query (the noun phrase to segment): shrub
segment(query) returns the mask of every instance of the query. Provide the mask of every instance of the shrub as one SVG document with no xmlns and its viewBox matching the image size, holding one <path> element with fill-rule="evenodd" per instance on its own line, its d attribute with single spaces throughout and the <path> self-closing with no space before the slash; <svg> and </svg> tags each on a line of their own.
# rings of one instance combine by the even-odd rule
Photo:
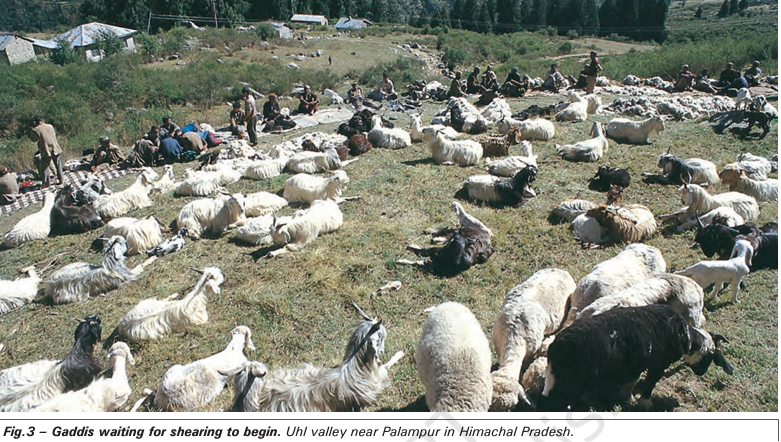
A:
<svg viewBox="0 0 781 442">
<path fill-rule="evenodd" d="M 140 33 L 134 38 L 142 47 L 142 52 L 148 56 L 156 58 L 162 56 L 163 52 L 163 45 L 159 38 L 155 36 L 144 33 Z"/>
<path fill-rule="evenodd" d="M 256 31 L 258 37 L 265 41 L 276 37 L 276 29 L 272 24 L 268 23 L 262 23 L 257 26 Z"/>
<path fill-rule="evenodd" d="M 106 30 L 99 30 L 95 40 L 95 48 L 103 52 L 102 53 L 105 58 L 119 53 L 123 50 L 124 44 L 122 40 L 115 35 L 112 31 Z"/>
<path fill-rule="evenodd" d="M 579 36 L 578 32 L 576 30 L 572 29 L 566 33 L 566 37 L 570 39 L 577 39 Z"/>
<path fill-rule="evenodd" d="M 62 38 L 57 40 L 57 47 L 51 51 L 51 60 L 58 65 L 64 65 L 74 63 L 81 59 L 80 52 L 73 48 L 67 40 Z"/>
<path fill-rule="evenodd" d="M 574 45 L 570 42 L 566 42 L 559 46 L 558 50 L 558 54 L 564 55 L 572 53 L 574 49 Z"/>
<path fill-rule="evenodd" d="M 442 62 L 446 65 L 449 70 L 455 70 L 457 66 L 462 65 L 466 58 L 466 52 L 462 48 L 458 47 L 447 47 L 444 54 L 442 58 Z"/>
</svg>

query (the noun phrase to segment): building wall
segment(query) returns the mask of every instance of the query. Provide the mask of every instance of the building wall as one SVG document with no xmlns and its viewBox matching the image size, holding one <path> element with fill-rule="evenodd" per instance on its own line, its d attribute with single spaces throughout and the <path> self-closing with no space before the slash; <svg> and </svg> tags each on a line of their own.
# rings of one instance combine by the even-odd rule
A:
<svg viewBox="0 0 781 442">
<path fill-rule="evenodd" d="M 8 62 L 13 65 L 24 63 L 30 61 L 35 60 L 35 52 L 32 43 L 23 39 L 16 38 L 6 47 L 5 54 Z"/>
</svg>

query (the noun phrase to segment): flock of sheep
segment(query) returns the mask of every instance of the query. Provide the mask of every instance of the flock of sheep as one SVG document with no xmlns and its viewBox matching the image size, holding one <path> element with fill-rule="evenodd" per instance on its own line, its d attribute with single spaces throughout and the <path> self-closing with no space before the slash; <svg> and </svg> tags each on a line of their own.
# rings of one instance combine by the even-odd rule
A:
<svg viewBox="0 0 781 442">
<path fill-rule="evenodd" d="M 645 402 L 667 368 L 680 359 L 701 376 L 712 362 L 731 375 L 734 370 L 721 351 L 726 338 L 703 330 L 704 290 L 713 284 L 713 297 L 728 283 L 735 303 L 745 274 L 760 268 L 777 268 L 777 223 L 755 226 L 760 202 L 777 200 L 778 182 L 767 175 L 777 170 L 777 162 L 745 153 L 720 172 L 707 159 L 680 159 L 668 151 L 658 157 L 661 174 L 645 174 L 645 182 L 679 185 L 682 207 L 675 213 L 659 217 L 640 204 L 621 205 L 622 193 L 632 180 L 625 170 L 601 166 L 589 187 L 609 193 L 605 204 L 578 199 L 564 201 L 551 210 L 551 222 L 569 221 L 576 239 L 587 248 L 628 244 L 618 255 L 598 265 L 578 283 L 565 269 L 542 269 L 508 292 L 493 329 L 493 344 L 500 362 L 493 373 L 489 342 L 475 316 L 463 305 L 448 301 L 429 310 L 415 353 L 418 374 L 426 390 L 426 403 L 431 411 L 510 411 L 521 402 L 540 410 L 605 408 L 628 400 L 642 372 L 647 372 L 640 399 Z M 78 187 L 67 186 L 45 196 L 43 208 L 16 224 L 3 238 L 2 248 L 12 248 L 53 235 L 80 234 L 101 228 L 102 264 L 73 263 L 56 270 L 44 279 L 30 266 L 28 279 L 0 282 L 0 314 L 6 314 L 33 302 L 60 304 L 83 302 L 138 279 L 153 262 L 186 247 L 186 240 L 218 236 L 234 228 L 239 242 L 257 246 L 274 245 L 267 258 L 301 252 L 321 235 L 339 230 L 345 220 L 339 204 L 358 198 L 342 196 L 351 179 L 343 168 L 373 148 L 402 149 L 423 141 L 436 165 L 477 166 L 484 157 L 489 174 L 469 176 L 460 192 L 468 200 L 498 207 L 521 205 L 538 194 L 533 187 L 539 168 L 530 142 L 554 139 L 557 125 L 544 117 L 514 118 L 507 102 L 500 97 L 480 111 L 463 98 L 454 98 L 429 126 L 423 126 L 420 115 L 410 115 L 410 131 L 395 127 L 379 115 L 357 115 L 336 134 L 312 133 L 271 147 L 268 152 L 256 151 L 240 140 L 230 141 L 227 147 L 204 158 L 200 170 L 188 169 L 178 182 L 170 165 L 160 174 L 149 168 L 141 169 L 133 185 L 113 194 L 97 177 Z M 195 411 L 209 405 L 229 383 L 235 393 L 231 411 L 349 411 L 371 405 L 390 383 L 389 369 L 405 355 L 401 351 L 382 364 L 387 331 L 382 322 L 354 306 L 363 319 L 350 336 L 341 365 L 327 369 L 306 364 L 296 369 L 272 368 L 244 357 L 244 349 L 254 349 L 249 327 L 236 326 L 224 351 L 192 363 L 170 367 L 155 390 L 148 390 L 133 410 L 145 403 L 166 411 Z M 109 340 L 108 364 L 113 368 L 112 378 L 97 379 L 101 369 L 92 352 L 101 335 L 101 319 L 90 315 L 77 325 L 73 350 L 61 361 L 38 361 L 0 371 L 0 411 L 116 411 L 123 408 L 131 393 L 124 365 L 135 363 L 127 343 L 154 342 L 208 322 L 208 298 L 218 296 L 225 276 L 217 267 L 195 269 L 201 277 L 189 294 L 141 301 L 121 318 Z M 417 265 L 437 275 L 452 276 L 488 261 L 494 253 L 492 230 L 455 200 L 451 205 L 459 222 L 458 228 L 430 230 L 436 247 L 407 246 L 424 260 L 398 259 L 399 264 Z M 640 122 L 616 117 L 605 126 L 594 121 L 590 139 L 555 146 L 557 153 L 566 161 L 597 162 L 604 158 L 612 141 L 646 145 L 654 134 L 665 129 L 663 118 L 653 116 Z M 705 261 L 671 274 L 659 249 L 640 243 L 658 233 L 657 219 L 675 223 L 679 231 L 696 226 L 703 249 L 716 244 L 721 260 Z M 124 216 L 135 210 L 151 206 L 161 193 L 200 197 L 182 207 L 173 223 L 177 235 L 166 240 L 155 216 L 138 219 Z M 571 94 L 550 109 L 557 124 L 586 121 L 602 107 L 600 96 Z M 268 180 L 285 172 L 295 174 L 285 181 L 281 194 L 228 192 L 225 187 L 243 180 Z M 150 258 L 132 270 L 125 265 L 125 257 L 145 253 Z M 727 183 L 733 191 L 711 196 L 702 186 Z M 276 212 L 292 203 L 302 207 L 291 216 L 277 216 Z M 509 146 L 520 145 L 521 155 L 508 156 Z M 480 135 L 495 127 L 498 136 Z"/>
</svg>

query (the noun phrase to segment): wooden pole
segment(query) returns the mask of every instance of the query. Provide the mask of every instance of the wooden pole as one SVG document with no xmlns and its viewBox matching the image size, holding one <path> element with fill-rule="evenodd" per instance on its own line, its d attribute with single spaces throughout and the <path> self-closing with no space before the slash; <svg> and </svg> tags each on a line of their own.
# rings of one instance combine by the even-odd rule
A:
<svg viewBox="0 0 781 442">
<path fill-rule="evenodd" d="M 216 5 L 216 0 L 212 0 L 212 4 L 214 17 L 215 23 L 215 28 L 218 28 L 217 12 Z"/>
<path fill-rule="evenodd" d="M 151 9 L 149 13 L 149 14 L 147 30 L 147 34 L 150 34 L 151 26 L 151 20 L 152 14 Z"/>
</svg>

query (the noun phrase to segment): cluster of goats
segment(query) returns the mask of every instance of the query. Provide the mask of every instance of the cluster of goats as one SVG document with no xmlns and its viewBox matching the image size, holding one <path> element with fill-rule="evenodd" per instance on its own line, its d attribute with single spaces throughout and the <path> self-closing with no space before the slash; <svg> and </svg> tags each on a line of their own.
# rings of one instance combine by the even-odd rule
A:
<svg viewBox="0 0 781 442">
<path fill-rule="evenodd" d="M 615 257 L 599 264 L 577 283 L 566 269 L 542 269 L 508 292 L 494 325 L 492 339 L 499 367 L 492 372 L 491 346 L 476 318 L 466 306 L 450 301 L 429 309 L 414 357 L 430 411 L 507 411 L 522 407 L 546 410 L 608 408 L 629 400 L 641 374 L 647 372 L 639 393 L 644 405 L 668 367 L 681 359 L 699 376 L 713 363 L 730 375 L 734 369 L 721 352 L 727 338 L 703 329 L 705 292 L 711 285 L 714 297 L 728 284 L 735 304 L 744 278 L 751 271 L 777 267 L 777 222 L 756 226 L 760 203 L 778 201 L 778 181 L 767 176 L 777 171 L 777 160 L 743 153 L 719 172 L 715 164 L 700 158 L 681 159 L 668 151 L 658 156 L 659 173 L 642 173 L 645 184 L 678 186 L 682 208 L 662 216 L 639 204 L 621 204 L 632 180 L 628 170 L 600 165 L 588 189 L 607 193 L 605 204 L 576 198 L 561 202 L 550 211 L 549 221 L 570 223 L 575 239 L 588 249 L 627 244 Z M 224 149 L 203 156 L 198 170 L 188 168 L 178 182 L 171 165 L 158 172 L 142 168 L 131 186 L 112 193 L 98 177 L 45 195 L 42 209 L 18 222 L 4 237 L 0 249 L 20 247 L 26 242 L 105 229 L 94 244 L 103 250 L 100 266 L 80 261 L 57 269 L 45 278 L 33 267 L 24 268 L 29 278 L 0 282 L 0 315 L 34 303 L 62 304 L 84 302 L 143 277 L 146 267 L 200 238 L 214 238 L 233 228 L 237 242 L 270 247 L 266 258 L 300 252 L 321 235 L 339 230 L 345 220 L 339 204 L 359 198 L 343 196 L 350 179 L 344 168 L 374 148 L 401 149 L 423 142 L 434 165 L 484 166 L 489 173 L 470 176 L 454 192 L 457 198 L 494 207 L 519 207 L 539 193 L 532 187 L 540 170 L 531 142 L 553 140 L 557 123 L 585 122 L 603 106 L 600 96 L 571 94 L 547 108 L 535 106 L 513 116 L 507 101 L 499 97 L 480 110 L 463 98 L 455 98 L 425 127 L 419 114 L 409 114 L 409 132 L 367 110 L 359 111 L 334 134 L 310 133 L 257 152 L 242 140 L 231 140 Z M 144 406 L 165 411 L 197 411 L 207 406 L 230 384 L 234 395 L 230 411 L 351 411 L 371 405 L 391 382 L 390 369 L 405 355 L 401 351 L 382 364 L 387 331 L 381 319 L 371 317 L 353 304 L 362 318 L 348 340 L 343 360 L 337 367 L 270 368 L 243 355 L 254 348 L 249 327 L 241 325 L 233 329 L 224 351 L 186 365 L 173 365 L 131 410 Z M 225 278 L 218 267 L 205 267 L 190 293 L 142 300 L 122 317 L 106 342 L 111 377 L 100 378 L 101 368 L 93 349 L 101 339 L 101 318 L 91 315 L 79 321 L 72 350 L 60 361 L 42 360 L 0 371 L 0 411 L 115 411 L 124 409 L 131 392 L 125 366 L 135 363 L 129 344 L 154 342 L 209 322 L 208 299 L 219 295 Z M 398 259 L 397 264 L 413 265 L 448 278 L 487 262 L 496 251 L 491 229 L 456 200 L 451 204 L 459 223 L 457 228 L 431 229 L 433 247 L 406 246 L 422 260 Z M 618 117 L 605 124 L 593 121 L 590 138 L 555 145 L 556 154 L 567 162 L 603 162 L 611 143 L 649 144 L 653 135 L 665 129 L 664 119 L 655 114 L 640 122 Z M 696 227 L 696 239 L 706 256 L 720 255 L 671 274 L 660 250 L 642 243 L 659 232 L 658 222 L 671 224 L 675 234 Z M 198 197 L 184 205 L 170 225 L 177 235 L 165 239 L 165 227 L 153 216 L 137 219 L 125 215 L 153 204 L 158 195 Z M 279 192 L 231 193 L 225 188 L 242 180 L 269 180 L 285 173 L 292 174 Z M 126 256 L 148 254 L 148 259 L 133 269 L 125 265 Z M 723 183 L 731 192 L 712 195 L 705 188 Z M 299 208 L 292 216 L 276 215 L 290 205 Z"/>
</svg>

